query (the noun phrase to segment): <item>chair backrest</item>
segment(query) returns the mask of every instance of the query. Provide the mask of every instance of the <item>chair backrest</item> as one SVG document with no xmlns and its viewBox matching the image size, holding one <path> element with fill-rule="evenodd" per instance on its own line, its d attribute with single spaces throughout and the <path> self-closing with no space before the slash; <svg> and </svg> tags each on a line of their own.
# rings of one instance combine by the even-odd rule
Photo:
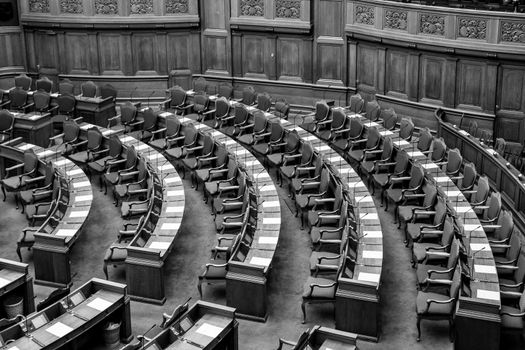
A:
<svg viewBox="0 0 525 350">
<path fill-rule="evenodd" d="M 50 79 L 46 77 L 42 77 L 36 81 L 36 90 L 42 90 L 46 92 L 51 93 L 53 87 L 53 83 Z"/>
<path fill-rule="evenodd" d="M 214 140 L 212 136 L 210 134 L 206 133 L 204 136 L 202 153 L 203 155 L 207 155 L 213 152 L 213 150 L 215 146 Z"/>
<path fill-rule="evenodd" d="M 263 112 L 257 110 L 254 114 L 254 121 L 253 132 L 256 133 L 262 132 L 266 129 L 267 125 L 267 121 L 266 117 Z"/>
<path fill-rule="evenodd" d="M 5 109 L 1 110 L 0 111 L 0 132 L 10 131 L 13 127 L 14 121 L 14 117 L 12 113 Z"/>
<path fill-rule="evenodd" d="M 321 173 L 320 183 L 319 188 L 319 192 L 321 193 L 327 191 L 329 187 L 330 181 L 330 174 L 329 170 L 325 167 L 323 167 Z"/>
<path fill-rule="evenodd" d="M 126 101 L 125 103 L 121 105 L 120 109 L 121 119 L 121 123 L 124 125 L 129 125 L 129 124 L 134 122 L 136 118 L 137 114 L 137 109 L 135 105 L 129 101 Z"/>
<path fill-rule="evenodd" d="M 446 145 L 442 138 L 435 138 L 433 142 L 432 150 L 431 155 L 431 160 L 434 162 L 439 162 L 443 161 L 446 155 Z"/>
<path fill-rule="evenodd" d="M 459 256 L 460 247 L 459 240 L 455 238 L 453 238 L 451 243 L 451 247 L 449 255 L 447 262 L 447 268 L 451 268 L 455 266 L 457 263 Z"/>
<path fill-rule="evenodd" d="M 67 114 L 69 115 L 73 113 L 75 109 L 76 101 L 75 97 L 72 95 L 66 93 L 61 95 L 57 98 L 58 109 L 58 113 L 61 114 Z"/>
<path fill-rule="evenodd" d="M 227 178 L 232 178 L 236 176 L 238 172 L 238 167 L 236 161 L 231 157 L 229 157 L 228 161 L 227 170 L 228 168 L 227 174 Z"/>
<path fill-rule="evenodd" d="M 494 147 L 495 150 L 499 155 L 504 156 L 505 152 L 506 144 L 505 140 L 502 138 L 496 138 L 495 144 Z"/>
<path fill-rule="evenodd" d="M 70 292 L 70 287 L 65 287 L 67 288 L 61 288 L 53 290 L 46 298 L 39 302 L 36 308 L 36 311 L 39 312 L 45 309 L 49 306 L 53 304 L 67 296 Z"/>
<path fill-rule="evenodd" d="M 172 137 L 178 135 L 180 131 L 181 125 L 179 119 L 174 116 L 168 116 L 166 119 L 166 136 L 168 137 Z"/>
<path fill-rule="evenodd" d="M 186 146 L 194 144 L 199 134 L 197 130 L 193 124 L 190 124 L 184 128 L 185 137 L 184 140 L 184 145 Z"/>
<path fill-rule="evenodd" d="M 425 152 L 429 150 L 433 140 L 433 137 L 429 129 L 425 127 L 421 131 L 420 129 L 420 134 L 417 145 L 418 150 Z"/>
<path fill-rule="evenodd" d="M 495 230 L 495 235 L 497 240 L 505 240 L 509 239 L 514 229 L 514 224 L 513 217 L 511 212 L 507 210 L 502 210 L 498 218 L 497 225 L 501 226 Z"/>
<path fill-rule="evenodd" d="M 70 142 L 78 138 L 80 132 L 80 128 L 78 124 L 74 121 L 69 120 L 63 122 L 63 131 L 64 135 L 63 140 L 65 142 Z"/>
<path fill-rule="evenodd" d="M 100 94 L 103 99 L 110 97 L 114 98 L 113 99 L 114 102 L 116 98 L 118 93 L 116 89 L 110 84 L 104 84 L 100 89 Z"/>
<path fill-rule="evenodd" d="M 91 150 L 99 148 L 104 138 L 101 132 L 98 128 L 99 127 L 92 127 L 87 130 L 87 142 L 88 140 L 87 147 L 90 151 Z"/>
<path fill-rule="evenodd" d="M 207 82 L 205 78 L 204 77 L 200 77 L 196 79 L 195 79 L 193 83 L 193 90 L 198 94 L 205 94 L 207 91 Z"/>
<path fill-rule="evenodd" d="M 36 91 L 33 95 L 34 106 L 35 110 L 39 111 L 43 111 L 47 109 L 48 109 L 50 102 L 51 97 L 49 93 L 43 90 L 38 90 L 40 91 Z"/>
<path fill-rule="evenodd" d="M 375 127 L 370 127 L 372 128 L 368 128 L 368 136 L 366 144 L 366 148 L 369 149 L 377 148 L 381 140 L 381 136 L 377 128 Z"/>
<path fill-rule="evenodd" d="M 247 122 L 247 121 L 249 117 L 249 113 L 245 105 L 241 104 L 237 104 L 235 107 L 234 111 L 235 115 L 234 121 L 234 125 L 241 125 Z"/>
<path fill-rule="evenodd" d="M 393 142 L 391 137 L 387 136 L 383 139 L 383 147 L 381 156 L 381 160 L 389 160 L 392 158 L 394 146 L 393 148 Z"/>
<path fill-rule="evenodd" d="M 142 159 L 138 162 L 137 167 L 138 174 L 137 176 L 137 180 L 140 181 L 144 180 L 147 176 L 148 174 L 148 170 L 147 163 L 145 159 Z"/>
<path fill-rule="evenodd" d="M 221 118 L 228 115 L 231 107 L 228 101 L 225 97 L 220 97 L 216 100 L 215 105 L 216 113 L 216 117 Z"/>
<path fill-rule="evenodd" d="M 359 93 L 356 94 L 351 96 L 350 99 L 350 104 L 349 108 L 350 112 L 356 113 L 360 113 L 363 109 L 364 104 L 364 100 Z"/>
<path fill-rule="evenodd" d="M 381 113 L 380 107 L 377 101 L 375 100 L 371 100 L 373 101 L 368 101 L 366 104 L 365 110 L 366 114 L 366 118 L 372 121 L 376 121 L 379 119 L 380 111 Z M 352 103 L 352 99 L 351 97 L 351 101 Z"/>
<path fill-rule="evenodd" d="M 501 194 L 498 192 L 493 192 L 491 196 L 490 203 L 488 208 L 486 212 L 486 219 L 491 220 L 495 220 L 500 214 L 502 204 L 501 201 Z"/>
<path fill-rule="evenodd" d="M 219 144 L 216 148 L 216 155 L 217 159 L 216 160 L 215 165 L 219 167 L 219 166 L 223 166 L 228 160 L 228 152 L 224 144 Z"/>
<path fill-rule="evenodd" d="M 232 97 L 233 89 L 232 85 L 231 84 L 227 82 L 222 82 L 224 83 L 220 83 L 218 87 L 218 96 L 220 97 L 224 97 L 225 99 L 229 99 Z"/>
<path fill-rule="evenodd" d="M 316 101 L 315 114 L 315 120 L 318 121 L 322 121 L 328 118 L 330 111 L 330 109 L 326 101 L 318 101 L 317 103 Z"/>
<path fill-rule="evenodd" d="M 74 94 L 74 86 L 72 82 L 68 79 L 63 79 L 59 84 L 59 92 L 61 95 L 66 94 Z"/>
<path fill-rule="evenodd" d="M 519 231 L 513 231 L 510 238 L 509 243 L 509 247 L 506 252 L 506 258 L 511 261 L 517 259 L 521 251 L 522 244 L 521 243 L 519 236 L 520 235 Z"/>
<path fill-rule="evenodd" d="M 185 103 L 187 96 L 186 92 L 182 87 L 178 86 L 175 86 L 170 89 L 170 94 L 171 100 L 170 105 L 171 107 L 175 107 L 183 105 Z"/>
<path fill-rule="evenodd" d="M 315 155 L 312 145 L 308 142 L 302 144 L 301 154 L 302 154 L 301 160 L 301 164 L 309 164 L 313 161 L 314 153 Z"/>
<path fill-rule="evenodd" d="M 477 134 L 478 125 L 476 121 L 470 121 L 468 129 L 468 133 L 476 138 Z"/>
<path fill-rule="evenodd" d="M 400 124 L 400 129 L 399 134 L 400 138 L 401 138 L 408 141 L 412 138 L 414 129 L 414 124 L 412 120 L 407 118 L 402 118 Z"/>
<path fill-rule="evenodd" d="M 194 96 L 193 101 L 194 106 L 193 107 L 194 112 L 200 113 L 205 111 L 208 107 L 209 103 L 209 98 L 206 94 L 202 93 L 199 93 Z"/>
<path fill-rule="evenodd" d="M 270 122 L 270 133 L 271 131 L 270 138 L 270 142 L 276 142 L 282 139 L 284 135 L 284 129 L 280 122 Z"/>
<path fill-rule="evenodd" d="M 523 291 L 519 300 L 518 306 L 521 313 L 525 312 L 525 291 Z"/>
<path fill-rule="evenodd" d="M 519 253 L 517 264 L 518 269 L 514 271 L 514 280 L 516 283 L 520 283 L 525 281 L 525 255 L 523 251 Z"/>
<path fill-rule="evenodd" d="M 465 162 L 463 170 L 463 178 L 461 184 L 462 189 L 465 190 L 469 190 L 473 188 L 474 187 L 477 176 L 477 171 L 474 164 L 470 162 Z"/>
<path fill-rule="evenodd" d="M 289 111 L 290 110 L 290 106 L 286 100 L 279 100 L 275 102 L 274 109 L 274 115 L 280 118 L 284 119 L 288 119 Z"/>
<path fill-rule="evenodd" d="M 409 159 L 408 155 L 405 151 L 401 151 L 397 153 L 396 160 L 396 166 L 395 164 L 393 173 L 396 174 L 400 174 L 404 173 L 407 169 L 409 161 Z"/>
<path fill-rule="evenodd" d="M 364 128 L 363 124 L 357 119 L 359 118 L 350 118 L 350 125 L 349 138 L 356 138 L 360 136 L 363 132 Z"/>
<path fill-rule="evenodd" d="M 115 135 L 111 135 L 113 136 L 110 136 L 108 141 L 109 147 L 108 155 L 111 157 L 115 157 L 119 156 L 122 152 L 123 147 L 119 137 Z"/>
<path fill-rule="evenodd" d="M 461 276 L 459 264 L 454 271 L 452 282 L 449 292 L 449 298 L 453 298 L 457 301 L 458 296 L 461 285 Z M 455 311 L 455 307 L 454 307 L 450 309 L 453 314 Z"/>
<path fill-rule="evenodd" d="M 129 146 L 131 147 L 127 147 L 126 160 L 125 164 L 125 168 L 129 168 L 133 167 L 137 164 L 138 156 L 134 146 Z"/>
<path fill-rule="evenodd" d="M 435 208 L 435 212 L 433 220 L 433 224 L 436 225 L 442 225 L 446 217 L 447 211 L 447 209 L 445 201 L 442 197 L 438 197 L 437 202 Z"/>
<path fill-rule="evenodd" d="M 298 150 L 300 146 L 300 140 L 301 140 L 298 134 L 294 129 L 286 134 L 286 151 L 290 152 L 294 152 Z"/>
<path fill-rule="evenodd" d="M 11 102 L 11 108 L 15 108 L 15 109 L 23 107 L 26 103 L 28 94 L 27 91 L 19 87 L 17 87 L 9 91 L 9 98 Z"/>
<path fill-rule="evenodd" d="M 256 102 L 257 94 L 253 86 L 249 85 L 244 88 L 242 92 L 242 98 L 241 102 L 247 105 L 252 105 Z"/>
<path fill-rule="evenodd" d="M 342 128 L 346 122 L 346 115 L 344 111 L 344 110 L 337 108 L 332 111 L 332 121 L 331 126 L 332 130 L 336 130 Z"/>
<path fill-rule="evenodd" d="M 268 93 L 264 92 L 265 93 L 259 93 L 257 96 L 257 108 L 263 111 L 268 112 L 271 108 L 271 106 L 272 104 L 270 95 Z"/>
<path fill-rule="evenodd" d="M 459 173 L 461 165 L 463 161 L 460 151 L 456 148 L 449 150 L 448 155 L 446 170 L 447 174 L 451 175 Z"/>
<path fill-rule="evenodd" d="M 388 108 L 380 111 L 380 117 L 383 121 L 383 125 L 387 130 L 391 130 L 395 128 L 398 121 L 398 117 L 394 109 L 392 108 Z"/>
<path fill-rule="evenodd" d="M 421 204 L 425 207 L 433 206 L 437 198 L 437 188 L 434 184 L 430 182 L 426 182 L 422 189 L 425 195 L 423 199 L 423 203 Z"/>
<path fill-rule="evenodd" d="M 31 86 L 32 80 L 30 77 L 25 74 L 20 74 L 19 76 L 15 77 L 14 82 L 15 80 L 15 87 L 20 88 L 26 91 L 30 90 Z"/>
<path fill-rule="evenodd" d="M 441 237 L 441 246 L 447 246 L 451 244 L 452 240 L 454 237 L 454 224 L 453 219 L 449 216 L 448 215 L 445 219 L 443 226 L 443 233 Z"/>
<path fill-rule="evenodd" d="M 157 124 L 157 120 L 158 116 L 153 110 L 152 108 L 147 108 L 143 113 L 144 122 L 142 126 L 143 130 L 147 130 L 149 131 L 155 128 Z"/>
<path fill-rule="evenodd" d="M 32 149 L 29 149 L 24 151 L 24 171 L 25 173 L 34 171 L 38 166 L 39 162 L 37 156 Z"/>
<path fill-rule="evenodd" d="M 421 187 L 424 180 L 424 171 L 421 165 L 420 164 L 416 164 L 412 166 L 411 175 L 411 179 L 410 179 L 408 187 L 412 189 L 417 189 Z"/>
<path fill-rule="evenodd" d="M 97 88 L 96 84 L 92 81 L 88 81 L 82 84 L 81 85 L 81 92 L 82 96 L 87 97 L 94 97 L 96 96 Z"/>
</svg>

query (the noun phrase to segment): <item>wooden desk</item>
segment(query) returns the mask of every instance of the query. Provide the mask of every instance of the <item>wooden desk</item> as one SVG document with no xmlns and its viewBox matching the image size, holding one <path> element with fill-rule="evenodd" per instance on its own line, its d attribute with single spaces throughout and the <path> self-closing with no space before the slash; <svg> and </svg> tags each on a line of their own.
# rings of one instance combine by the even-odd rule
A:
<svg viewBox="0 0 525 350">
<path fill-rule="evenodd" d="M 104 99 L 97 97 L 92 98 L 80 96 L 76 96 L 76 117 L 82 117 L 85 122 L 99 126 L 106 127 L 108 123 L 107 120 L 112 117 L 116 115 L 115 108 L 115 103 L 112 97 L 109 97 Z"/>
<path fill-rule="evenodd" d="M 120 337 L 122 341 L 128 342 L 132 339 L 129 301 L 125 285 L 93 278 L 68 296 L 39 312 L 28 316 L 27 321 L 23 321 L 1 332 L 0 335 L 4 340 L 15 339 L 15 341 L 1 348 L 3 349 L 46 350 L 57 349 L 76 344 L 81 341 L 93 342 L 93 332 L 100 334 L 106 321 L 121 322 Z M 83 299 L 77 299 L 78 293 L 83 293 Z M 29 327 L 28 332 L 23 331 L 25 327 Z"/>
<path fill-rule="evenodd" d="M 144 345 L 144 349 L 158 349 L 181 350 L 191 349 L 220 350 L 237 350 L 238 346 L 238 323 L 235 318 L 235 309 L 228 307 L 210 303 L 203 301 L 198 301 L 186 312 L 175 321 L 171 327 L 160 333 Z"/>
<path fill-rule="evenodd" d="M 22 137 L 24 141 L 44 148 L 49 145 L 49 139 L 53 134 L 53 127 L 50 113 L 45 113 L 31 112 L 26 114 L 22 113 L 13 113 L 15 117 L 14 128 L 14 137 Z"/>
<path fill-rule="evenodd" d="M 27 315 L 33 312 L 35 308 L 34 305 L 33 281 L 28 272 L 29 265 L 1 258 L 0 259 L 0 305 L 3 305 L 3 301 L 10 296 L 19 296 L 23 298 L 23 314 Z M 0 317 L 1 318 L 7 317 L 3 313 Z"/>
</svg>

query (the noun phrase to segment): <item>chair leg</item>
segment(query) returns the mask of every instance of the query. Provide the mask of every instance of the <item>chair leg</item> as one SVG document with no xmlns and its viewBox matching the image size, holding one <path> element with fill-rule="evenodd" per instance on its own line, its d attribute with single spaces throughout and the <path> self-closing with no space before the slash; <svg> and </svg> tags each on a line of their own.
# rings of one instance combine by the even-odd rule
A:
<svg viewBox="0 0 525 350">
<path fill-rule="evenodd" d="M 105 275 L 106 280 L 109 280 L 108 275 L 108 270 L 107 268 L 108 262 L 104 261 L 103 270 L 103 271 Z"/>
<path fill-rule="evenodd" d="M 421 316 L 418 315 L 417 318 L 417 329 L 418 333 L 416 341 L 417 340 L 418 343 L 420 341 L 421 333 L 420 325 L 421 321 Z"/>
<path fill-rule="evenodd" d="M 305 303 L 304 299 L 301 305 L 301 308 L 303 316 L 303 318 L 302 323 L 305 324 L 306 322 L 306 312 L 305 307 L 306 301 Z"/>
<path fill-rule="evenodd" d="M 19 207 L 19 202 L 18 197 L 19 197 L 18 193 L 15 193 L 14 197 L 15 201 L 15 207 L 18 211 Z"/>
<path fill-rule="evenodd" d="M 199 278 L 198 284 L 197 286 L 200 298 L 201 300 L 202 298 L 202 279 Z"/>
<path fill-rule="evenodd" d="M 449 319 L 449 338 L 450 342 L 454 342 L 454 321 L 452 317 L 450 318 Z"/>
<path fill-rule="evenodd" d="M 6 192 L 4 187 L 2 184 L 1 189 L 2 187 L 3 196 L 3 200 L 5 203 L 6 199 Z"/>
<path fill-rule="evenodd" d="M 22 262 L 21 247 L 19 246 L 17 246 L 16 252 L 19 258 L 20 262 Z"/>
</svg>

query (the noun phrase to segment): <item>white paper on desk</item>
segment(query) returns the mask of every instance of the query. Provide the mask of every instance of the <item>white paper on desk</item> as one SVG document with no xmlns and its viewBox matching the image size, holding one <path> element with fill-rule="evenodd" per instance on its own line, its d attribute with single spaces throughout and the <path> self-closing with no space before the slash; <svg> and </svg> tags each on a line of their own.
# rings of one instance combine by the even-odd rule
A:
<svg viewBox="0 0 525 350">
<path fill-rule="evenodd" d="M 154 249 L 165 250 L 169 249 L 170 243 L 171 242 L 154 242 L 156 241 L 152 242 L 148 248 Z"/>
<path fill-rule="evenodd" d="M 68 159 L 62 159 L 53 163 L 55 164 L 53 165 L 57 166 L 61 166 L 68 165 L 72 163 L 73 162 Z"/>
<path fill-rule="evenodd" d="M 168 163 L 166 164 L 165 164 L 157 168 L 161 171 L 172 170 L 174 170 L 174 168 L 172 164 Z"/>
<path fill-rule="evenodd" d="M 325 151 L 331 150 L 331 147 L 327 145 L 321 145 L 323 146 L 315 147 L 316 150 L 320 152 Z"/>
<path fill-rule="evenodd" d="M 156 159 L 163 158 L 163 155 L 159 153 L 153 153 L 147 156 L 149 157 L 147 158 L 152 159 Z"/>
<path fill-rule="evenodd" d="M 268 172 L 264 171 L 265 172 L 262 172 L 256 175 L 256 178 L 259 179 L 270 178 L 270 174 L 269 176 Z"/>
<path fill-rule="evenodd" d="M 260 163 L 256 160 L 251 160 L 246 162 L 243 164 L 247 167 L 256 166 L 254 165 L 259 165 Z"/>
<path fill-rule="evenodd" d="M 217 137 L 223 135 L 220 131 L 213 131 L 211 135 L 214 137 Z"/>
<path fill-rule="evenodd" d="M 93 127 L 93 125 L 88 123 L 86 124 L 85 124 L 79 127 L 83 130 L 86 130 L 92 127 Z"/>
<path fill-rule="evenodd" d="M 372 273 L 360 272 L 357 279 L 362 281 L 366 281 L 370 282 L 379 283 L 380 277 L 380 275 L 378 274 Z"/>
<path fill-rule="evenodd" d="M 363 258 L 368 259 L 382 259 L 383 255 L 382 251 L 376 251 L 364 250 L 363 253 Z"/>
<path fill-rule="evenodd" d="M 464 224 L 463 227 L 465 232 L 476 231 L 484 232 L 484 230 L 482 226 L 478 224 L 479 225 L 473 224 Z M 485 246 L 485 244 L 482 245 Z"/>
<path fill-rule="evenodd" d="M 104 131 L 103 130 L 102 135 L 106 136 L 111 134 L 117 132 L 117 130 L 109 129 Z"/>
<path fill-rule="evenodd" d="M 445 188 L 445 194 L 449 197 L 456 197 L 460 195 L 461 193 L 462 192 L 457 190 L 447 191 Z"/>
<path fill-rule="evenodd" d="M 272 114 L 268 112 L 264 112 L 265 117 L 273 117 L 273 114 Z"/>
<path fill-rule="evenodd" d="M 410 145 L 408 144 L 410 143 L 405 140 L 396 140 L 398 141 L 394 141 L 394 144 L 398 146 L 400 146 L 405 145 L 403 146 Z"/>
<path fill-rule="evenodd" d="M 213 338 L 217 337 L 222 331 L 223 329 L 219 327 L 212 325 L 208 323 L 205 323 L 199 327 L 196 331 L 196 333 L 197 333 Z"/>
<path fill-rule="evenodd" d="M 487 265 L 475 264 L 474 267 L 474 271 L 477 273 L 493 274 L 497 274 L 497 271 L 495 266 L 493 265 Z"/>
<path fill-rule="evenodd" d="M 47 156 L 55 154 L 57 152 L 54 150 L 46 150 L 37 154 L 38 157 L 47 157 Z"/>
<path fill-rule="evenodd" d="M 187 122 L 192 121 L 191 119 L 184 117 L 183 117 L 179 119 L 181 123 L 183 123 Z"/>
<path fill-rule="evenodd" d="M 484 250 L 490 251 L 491 249 L 489 244 L 481 243 L 471 243 L 470 245 L 471 251 L 475 252 L 479 251 L 483 249 Z"/>
<path fill-rule="evenodd" d="M 266 201 L 262 203 L 263 208 L 267 208 L 278 207 L 280 206 L 280 202 L 278 201 Z"/>
<path fill-rule="evenodd" d="M 208 127 L 204 124 L 198 124 L 194 125 L 195 129 L 199 130 L 200 129 L 206 127 Z"/>
<path fill-rule="evenodd" d="M 303 137 L 304 142 L 305 141 L 310 141 L 317 140 L 319 139 L 315 136 L 313 135 L 310 135 Z"/>
<path fill-rule="evenodd" d="M 439 183 L 442 183 L 450 181 L 450 178 L 446 176 L 437 176 L 439 177 L 434 177 L 434 180 Z"/>
<path fill-rule="evenodd" d="M 182 206 L 171 206 L 166 208 L 166 213 L 180 213 L 184 212 L 184 207 Z"/>
<path fill-rule="evenodd" d="M 184 190 L 176 190 L 172 191 L 167 191 L 166 196 L 168 197 L 172 197 L 183 196 L 184 194 Z"/>
<path fill-rule="evenodd" d="M 74 234 L 78 231 L 75 229 L 59 229 L 56 233 L 55 235 L 58 236 L 69 237 L 74 236 Z"/>
<path fill-rule="evenodd" d="M 51 98 L 55 98 L 59 97 L 59 93 L 51 93 L 50 96 Z"/>
<path fill-rule="evenodd" d="M 361 181 L 357 182 L 349 182 L 349 186 L 353 189 L 356 188 L 365 187 L 364 183 Z"/>
<path fill-rule="evenodd" d="M 180 223 L 163 223 L 160 229 L 163 230 L 174 230 L 179 229 L 180 225 Z"/>
<path fill-rule="evenodd" d="M 36 147 L 36 145 L 30 144 L 26 144 L 22 145 L 18 147 L 21 150 L 25 150 L 23 151 Z"/>
<path fill-rule="evenodd" d="M 172 177 L 169 177 L 164 179 L 165 184 L 177 183 L 181 183 L 181 181 L 180 177 L 176 176 Z"/>
<path fill-rule="evenodd" d="M 57 322 L 51 326 L 46 329 L 46 331 L 50 333 L 59 338 L 60 338 L 66 335 L 71 332 L 74 329 L 60 322 Z"/>
<path fill-rule="evenodd" d="M 224 143 L 226 146 L 236 144 L 238 143 L 234 140 L 232 139 L 230 139 L 225 142 Z"/>
<path fill-rule="evenodd" d="M 364 231 L 363 234 L 363 238 L 381 238 L 383 237 L 382 232 L 383 231 Z"/>
<path fill-rule="evenodd" d="M 460 134 L 465 136 L 470 134 L 466 131 L 464 130 L 459 130 L 459 132 Z"/>
<path fill-rule="evenodd" d="M 73 187 L 76 188 L 88 187 L 91 186 L 90 182 L 88 181 L 83 181 L 79 182 L 73 182 Z"/>
<path fill-rule="evenodd" d="M 136 147 L 134 148 L 138 151 L 144 150 L 150 148 L 150 146 L 146 144 L 142 144 L 144 143 L 140 144 Z"/>
<path fill-rule="evenodd" d="M 18 347 L 14 346 L 12 347 L 7 348 L 10 350 L 20 350 Z"/>
<path fill-rule="evenodd" d="M 382 136 L 388 136 L 393 134 L 394 133 L 388 130 L 383 130 L 385 131 L 381 131 L 380 134 Z"/>
<path fill-rule="evenodd" d="M 219 97 L 215 95 L 211 95 L 213 96 L 209 96 L 209 99 L 213 101 L 217 99 Z"/>
<path fill-rule="evenodd" d="M 422 167 L 426 169 L 434 169 L 439 167 L 434 163 L 431 162 L 429 163 L 422 164 Z"/>
<path fill-rule="evenodd" d="M 328 159 L 332 164 L 339 165 L 345 165 L 346 163 L 344 159 L 340 156 L 339 155 L 328 158 Z"/>
<path fill-rule="evenodd" d="M 112 304 L 112 303 L 106 300 L 99 297 L 97 297 L 89 303 L 86 305 L 89 307 L 95 309 L 99 311 L 103 311 L 110 307 Z"/>
<path fill-rule="evenodd" d="M 71 176 L 83 174 L 85 173 L 80 168 L 76 168 L 76 169 L 71 170 L 67 172 L 68 177 L 69 176 Z"/>
<path fill-rule="evenodd" d="M 371 196 L 367 195 L 365 196 L 359 197 L 355 197 L 355 203 L 366 203 L 373 202 L 373 200 Z"/>
<path fill-rule="evenodd" d="M 235 151 L 235 154 L 238 155 L 242 155 L 248 153 L 248 151 L 246 149 L 242 148 L 243 149 L 239 149 Z"/>
<path fill-rule="evenodd" d="M 0 288 L 1 288 L 9 284 L 11 281 L 8 280 L 1 277 L 0 278 Z"/>
<path fill-rule="evenodd" d="M 280 119 L 280 123 L 284 125 L 292 124 L 290 122 L 285 119 Z"/>
<path fill-rule="evenodd" d="M 279 218 L 263 218 L 263 224 L 279 224 L 281 223 L 281 219 Z"/>
<path fill-rule="evenodd" d="M 465 213 L 473 209 L 471 208 L 473 207 L 467 206 L 457 206 L 459 207 L 455 207 L 456 214 L 457 213 Z"/>
<path fill-rule="evenodd" d="M 483 299 L 496 300 L 500 300 L 500 293 L 496 291 L 491 291 L 482 289 L 478 289 L 476 294 L 477 298 Z"/>
<path fill-rule="evenodd" d="M 409 157 L 425 157 L 425 156 L 422 152 L 418 151 L 408 151 L 407 154 Z"/>
<path fill-rule="evenodd" d="M 351 167 L 350 166 L 346 166 L 346 163 L 343 168 L 337 170 L 339 171 L 341 175 L 344 174 L 356 174 L 355 170 Z"/>
<path fill-rule="evenodd" d="M 31 120 L 36 120 L 41 118 L 42 116 L 43 115 L 38 115 L 34 114 L 36 115 L 32 115 L 28 118 Z"/>
<path fill-rule="evenodd" d="M 365 125 L 369 127 L 379 127 L 379 124 L 373 121 L 366 121 L 368 122 L 364 122 L 364 126 Z"/>
<path fill-rule="evenodd" d="M 191 96 L 195 94 L 195 91 L 192 89 L 188 90 L 186 92 L 187 95 Z"/>
<path fill-rule="evenodd" d="M 369 213 L 360 213 L 359 217 L 363 220 L 378 220 L 378 216 L 377 212 L 371 212 Z"/>
<path fill-rule="evenodd" d="M 270 265 L 271 261 L 272 260 L 268 258 L 256 257 L 252 257 L 249 263 L 255 265 L 264 266 L 266 267 Z"/>
<path fill-rule="evenodd" d="M 121 137 L 121 142 L 127 143 L 128 142 L 138 141 L 136 139 L 130 136 L 123 136 L 125 137 Z"/>
<path fill-rule="evenodd" d="M 85 210 L 87 211 L 74 211 L 70 212 L 69 217 L 73 217 L 71 218 L 78 217 L 86 217 L 88 215 L 89 211 Z"/>
<path fill-rule="evenodd" d="M 261 244 L 271 244 L 276 245 L 278 241 L 278 237 L 274 237 L 262 236 L 258 238 L 258 243 Z"/>
<path fill-rule="evenodd" d="M 164 117 L 164 118 L 169 116 L 173 115 L 172 113 L 168 112 L 164 112 L 160 114 L 159 115 L 159 116 Z"/>
<path fill-rule="evenodd" d="M 93 199 L 93 196 L 91 195 L 84 195 L 80 196 L 75 196 L 74 201 L 76 202 L 89 201 Z"/>
<path fill-rule="evenodd" d="M 261 190 L 258 191 L 263 192 L 276 191 L 275 187 L 272 185 L 268 186 L 265 186 L 259 189 Z"/>
</svg>

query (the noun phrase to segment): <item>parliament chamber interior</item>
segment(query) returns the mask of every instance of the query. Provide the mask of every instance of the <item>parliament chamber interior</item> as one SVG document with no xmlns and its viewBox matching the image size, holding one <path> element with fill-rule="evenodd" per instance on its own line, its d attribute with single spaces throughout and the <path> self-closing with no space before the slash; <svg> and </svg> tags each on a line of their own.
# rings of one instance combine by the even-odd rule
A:
<svg viewBox="0 0 525 350">
<path fill-rule="evenodd" d="M 525 349 L 525 0 L 0 0 L 0 349 L 150 350 L 369 349 Z"/>
</svg>

